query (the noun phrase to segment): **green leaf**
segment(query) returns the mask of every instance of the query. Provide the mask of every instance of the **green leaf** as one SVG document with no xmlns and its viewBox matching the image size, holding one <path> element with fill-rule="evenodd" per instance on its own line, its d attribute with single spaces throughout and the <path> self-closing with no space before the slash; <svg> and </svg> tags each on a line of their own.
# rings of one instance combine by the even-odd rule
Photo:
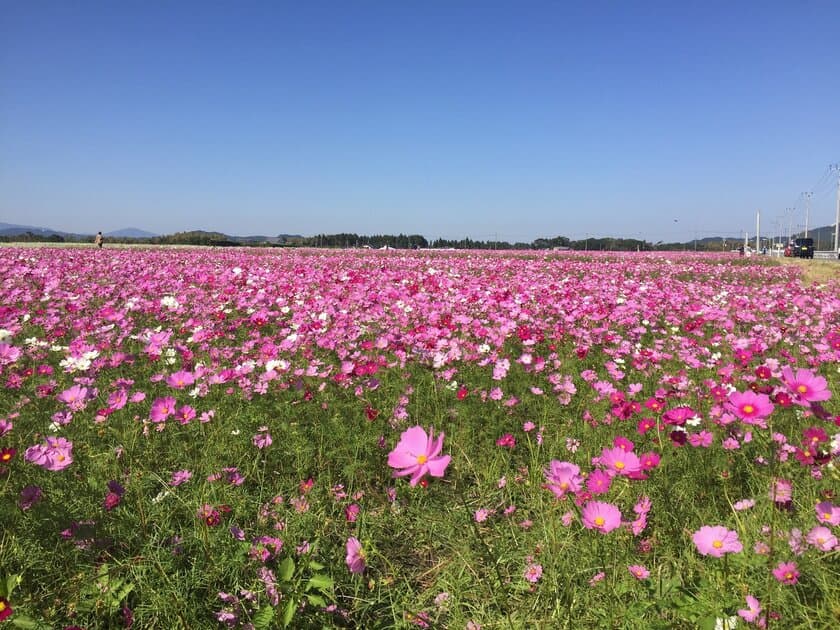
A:
<svg viewBox="0 0 840 630">
<path fill-rule="evenodd" d="M 26 616 L 16 615 L 11 619 L 12 625 L 19 628 L 30 629 L 35 629 L 39 627 L 38 622 Z"/>
<path fill-rule="evenodd" d="M 7 599 L 11 597 L 12 594 L 15 589 L 22 581 L 22 576 L 18 574 L 14 574 L 6 577 L 5 584 L 5 593 L 2 595 Z"/>
<path fill-rule="evenodd" d="M 264 606 L 256 613 L 252 619 L 252 623 L 257 630 L 269 627 L 274 616 L 275 610 L 270 606 Z"/>
<path fill-rule="evenodd" d="M 287 627 L 291 622 L 295 614 L 297 607 L 297 601 L 294 599 L 290 599 L 287 603 L 284 612 L 282 622 L 282 627 Z"/>
<path fill-rule="evenodd" d="M 306 588 L 306 590 L 314 589 L 323 590 L 332 588 L 334 581 L 329 575 L 323 574 L 314 574 L 308 581 Z"/>
<path fill-rule="evenodd" d="M 313 560 L 311 561 L 310 561 L 308 566 L 313 570 L 318 571 L 324 569 L 324 565 L 320 563 Z"/>
<path fill-rule="evenodd" d="M 326 600 L 322 596 L 315 594 L 307 594 L 306 597 L 309 603 L 309 604 L 322 608 L 326 607 Z"/>
<path fill-rule="evenodd" d="M 280 564 L 278 567 L 278 576 L 281 581 L 290 581 L 293 575 L 295 566 L 294 561 L 291 557 L 286 557 Z"/>
</svg>

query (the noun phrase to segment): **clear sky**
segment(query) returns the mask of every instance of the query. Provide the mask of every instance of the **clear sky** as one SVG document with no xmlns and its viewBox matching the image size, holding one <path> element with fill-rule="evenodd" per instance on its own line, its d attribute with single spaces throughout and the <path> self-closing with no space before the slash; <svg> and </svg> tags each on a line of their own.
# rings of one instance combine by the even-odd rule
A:
<svg viewBox="0 0 840 630">
<path fill-rule="evenodd" d="M 88 233 L 132 226 L 159 233 L 193 229 L 217 230 L 231 234 L 418 233 L 430 237 L 530 240 L 540 236 L 626 236 L 668 241 L 754 230 L 756 209 L 767 227 L 795 206 L 794 225 L 804 224 L 802 192 L 813 188 L 811 226 L 833 223 L 835 190 L 826 168 L 840 159 L 840 1 L 503 2 L 492 0 L 219 2 L 215 1 L 25 2 L 0 2 L 0 221 Z"/>
</svg>

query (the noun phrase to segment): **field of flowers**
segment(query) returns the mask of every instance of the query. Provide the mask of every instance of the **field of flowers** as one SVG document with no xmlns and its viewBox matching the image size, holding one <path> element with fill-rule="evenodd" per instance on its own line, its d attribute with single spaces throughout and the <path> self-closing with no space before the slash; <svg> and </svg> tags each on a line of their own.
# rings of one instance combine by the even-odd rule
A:
<svg viewBox="0 0 840 630">
<path fill-rule="evenodd" d="M 828 628 L 840 625 L 838 458 L 840 454 L 840 280 L 803 287 L 799 269 L 756 259 L 690 254 L 539 254 L 250 250 L 120 250 L 7 248 L 0 251 L 0 623 L 25 628 L 393 628 Z"/>
</svg>

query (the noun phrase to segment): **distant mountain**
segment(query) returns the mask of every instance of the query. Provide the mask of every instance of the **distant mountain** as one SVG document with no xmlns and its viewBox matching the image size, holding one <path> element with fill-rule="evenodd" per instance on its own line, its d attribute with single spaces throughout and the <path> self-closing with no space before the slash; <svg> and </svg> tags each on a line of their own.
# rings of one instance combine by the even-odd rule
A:
<svg viewBox="0 0 840 630">
<path fill-rule="evenodd" d="M 28 233 L 44 237 L 56 234 L 65 237 L 79 237 L 84 235 L 76 234 L 49 228 L 12 224 L 0 222 L 0 235 L 5 236 L 16 236 Z"/>
<path fill-rule="evenodd" d="M 126 238 L 150 238 L 158 236 L 160 235 L 144 230 L 132 227 L 128 227 L 119 230 L 108 232 L 103 235 L 107 237 Z"/>
</svg>

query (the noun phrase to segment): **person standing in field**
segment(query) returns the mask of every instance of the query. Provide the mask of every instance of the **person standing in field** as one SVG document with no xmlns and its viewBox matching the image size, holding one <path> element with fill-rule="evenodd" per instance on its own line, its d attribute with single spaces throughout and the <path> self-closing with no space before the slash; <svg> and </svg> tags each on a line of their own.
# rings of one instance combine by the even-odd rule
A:
<svg viewBox="0 0 840 630">
<path fill-rule="evenodd" d="M 101 249 L 103 246 L 103 237 L 101 231 L 100 231 L 96 234 L 94 242 L 96 246 Z"/>
</svg>

